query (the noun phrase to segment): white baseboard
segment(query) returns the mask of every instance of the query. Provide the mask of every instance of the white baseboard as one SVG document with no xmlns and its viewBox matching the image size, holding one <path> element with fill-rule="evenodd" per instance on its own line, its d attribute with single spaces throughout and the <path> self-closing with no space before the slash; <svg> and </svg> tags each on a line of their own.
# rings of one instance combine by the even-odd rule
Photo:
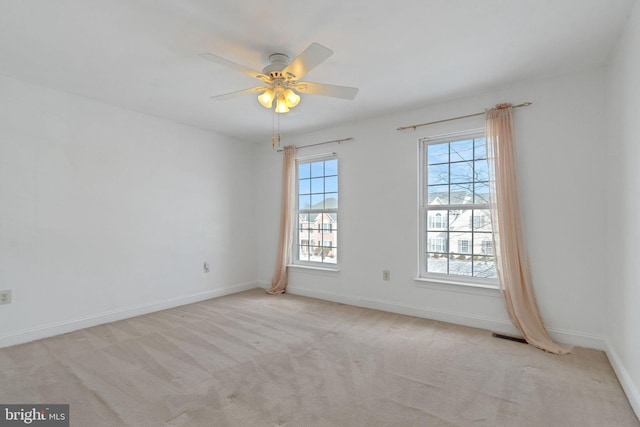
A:
<svg viewBox="0 0 640 427">
<path fill-rule="evenodd" d="M 606 340 L 604 336 L 587 333 L 579 331 L 569 330 L 559 328 L 547 327 L 547 331 L 553 340 L 559 343 L 567 344 L 572 346 L 576 346 L 595 349 L 603 351 L 607 350 Z"/>
<path fill-rule="evenodd" d="M 202 292 L 125 308 L 108 311 L 77 319 L 49 324 L 44 326 L 26 329 L 0 336 L 0 348 L 11 346 L 75 331 L 81 329 L 125 319 L 166 309 L 202 301 L 209 299 L 240 292 L 258 287 L 258 282 L 248 282 L 229 287 Z"/>
<path fill-rule="evenodd" d="M 296 287 L 287 287 L 287 293 L 305 296 L 351 305 L 407 315 L 425 318 L 507 334 L 518 335 L 519 331 L 507 320 L 436 309 L 419 307 L 398 303 L 393 303 L 369 298 L 307 289 Z M 549 335 L 558 342 L 578 346 L 606 350 L 604 337 L 576 331 L 554 328 L 548 328 Z"/>
<path fill-rule="evenodd" d="M 607 346 L 606 353 L 610 362 L 627 397 L 637 417 L 640 419 L 640 392 L 637 385 L 635 384 L 614 348 L 608 340 L 605 340 Z"/>
<path fill-rule="evenodd" d="M 472 327 L 490 330 L 503 333 L 516 334 L 518 333 L 517 329 L 508 321 L 488 317 L 472 316 L 465 314 L 436 309 L 423 308 L 399 303 L 392 303 L 385 301 L 377 300 L 365 297 L 347 295 L 328 292 L 324 292 L 296 287 L 287 287 L 287 293 L 321 299 L 355 306 L 368 308 L 400 314 L 419 317 Z"/>
</svg>

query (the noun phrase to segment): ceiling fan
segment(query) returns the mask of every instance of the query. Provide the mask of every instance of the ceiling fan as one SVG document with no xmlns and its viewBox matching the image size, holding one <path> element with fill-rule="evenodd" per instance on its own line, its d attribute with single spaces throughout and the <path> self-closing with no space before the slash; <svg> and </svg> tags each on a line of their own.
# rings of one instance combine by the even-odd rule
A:
<svg viewBox="0 0 640 427">
<path fill-rule="evenodd" d="M 200 56 L 215 63 L 231 68 L 262 81 L 262 85 L 211 97 L 212 99 L 223 100 L 246 94 L 259 93 L 258 100 L 265 108 L 272 108 L 275 100 L 275 113 L 285 113 L 300 103 L 300 97 L 297 93 L 326 96 L 350 100 L 354 99 L 358 92 L 358 88 L 300 81 L 307 73 L 330 57 L 333 51 L 317 43 L 312 43 L 299 55 L 293 61 L 289 62 L 289 57 L 281 53 L 275 53 L 269 56 L 270 63 L 260 72 L 241 65 L 210 53 L 202 53 Z"/>
</svg>

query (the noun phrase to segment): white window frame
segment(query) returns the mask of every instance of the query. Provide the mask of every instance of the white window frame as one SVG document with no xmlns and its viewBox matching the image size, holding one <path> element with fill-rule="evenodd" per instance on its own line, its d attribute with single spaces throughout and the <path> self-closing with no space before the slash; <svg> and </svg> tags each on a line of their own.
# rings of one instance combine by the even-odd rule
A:
<svg viewBox="0 0 640 427">
<path fill-rule="evenodd" d="M 336 153 L 329 153 L 296 158 L 296 196 L 295 215 L 296 221 L 294 234 L 292 267 L 302 267 L 323 270 L 339 271 L 339 253 L 335 254 L 335 263 L 327 262 L 321 262 L 299 259 L 300 250 L 299 221 L 301 214 L 335 214 L 339 219 L 340 171 L 340 162 Z M 337 172 L 338 182 L 337 195 L 338 199 L 337 208 L 312 209 L 300 209 L 299 204 L 300 193 L 298 187 L 300 183 L 298 173 L 300 164 L 319 162 L 328 160 L 337 160 Z M 329 231 L 324 229 L 325 224 L 316 226 L 309 223 L 309 227 L 312 233 L 316 234 L 325 232 L 336 233 L 336 241 L 329 246 L 324 246 L 324 242 L 332 242 L 322 240 L 321 236 L 317 236 L 316 240 L 309 239 L 309 253 L 313 253 L 313 246 L 320 247 L 322 251 L 326 249 L 335 250 L 339 251 L 341 247 L 340 236 L 337 227 L 330 223 Z"/>
<path fill-rule="evenodd" d="M 485 136 L 485 130 L 482 128 L 459 132 L 421 138 L 418 141 L 418 149 L 419 153 L 418 160 L 419 175 L 418 196 L 419 235 L 418 244 L 418 278 L 415 280 L 436 282 L 448 284 L 472 286 L 476 286 L 484 288 L 498 288 L 498 279 L 486 278 L 439 273 L 426 272 L 426 257 L 428 220 L 427 211 L 429 210 L 426 198 L 426 191 L 428 183 L 427 168 L 427 145 L 449 142 L 471 138 L 477 138 Z M 466 205 L 447 205 L 451 208 L 469 209 L 472 206 Z M 489 204 L 481 208 L 489 209 Z M 476 204 L 474 208 L 479 208 Z"/>
</svg>

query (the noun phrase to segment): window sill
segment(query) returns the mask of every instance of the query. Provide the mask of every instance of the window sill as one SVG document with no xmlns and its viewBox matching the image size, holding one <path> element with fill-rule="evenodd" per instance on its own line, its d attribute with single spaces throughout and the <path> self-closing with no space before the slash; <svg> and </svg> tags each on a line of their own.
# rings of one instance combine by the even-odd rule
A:
<svg viewBox="0 0 640 427">
<path fill-rule="evenodd" d="M 465 282 L 438 278 L 424 277 L 413 278 L 416 283 L 416 286 L 429 289 L 463 293 L 501 298 L 498 285 Z"/>
<path fill-rule="evenodd" d="M 287 267 L 295 269 L 307 270 L 312 271 L 324 273 L 337 273 L 340 271 L 338 267 L 333 268 L 327 267 L 323 267 L 312 265 L 292 264 L 288 264 Z"/>
</svg>

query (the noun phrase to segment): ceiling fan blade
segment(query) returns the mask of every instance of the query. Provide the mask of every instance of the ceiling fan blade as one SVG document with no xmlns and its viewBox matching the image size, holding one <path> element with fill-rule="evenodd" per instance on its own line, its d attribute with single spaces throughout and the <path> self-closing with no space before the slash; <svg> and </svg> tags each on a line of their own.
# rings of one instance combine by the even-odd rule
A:
<svg viewBox="0 0 640 427">
<path fill-rule="evenodd" d="M 213 62 L 233 69 L 241 72 L 252 77 L 268 82 L 270 81 L 270 77 L 258 71 L 253 70 L 231 61 L 213 54 L 209 53 L 202 53 L 198 55 L 203 58 Z"/>
<path fill-rule="evenodd" d="M 312 43 L 282 71 L 285 76 L 289 76 L 294 80 L 298 80 L 318 65 L 323 62 L 333 54 L 333 51 L 317 43 Z"/>
<path fill-rule="evenodd" d="M 353 100 L 357 94 L 359 90 L 358 88 L 325 84 L 308 82 L 300 82 L 293 87 L 299 92 L 307 94 L 326 96 L 344 99 Z"/>
<path fill-rule="evenodd" d="M 223 94 L 219 95 L 211 96 L 211 99 L 221 100 L 225 100 L 233 98 L 239 96 L 247 94 L 255 93 L 263 91 L 269 88 L 264 86 L 258 86 L 260 87 L 255 87 Z"/>
</svg>

